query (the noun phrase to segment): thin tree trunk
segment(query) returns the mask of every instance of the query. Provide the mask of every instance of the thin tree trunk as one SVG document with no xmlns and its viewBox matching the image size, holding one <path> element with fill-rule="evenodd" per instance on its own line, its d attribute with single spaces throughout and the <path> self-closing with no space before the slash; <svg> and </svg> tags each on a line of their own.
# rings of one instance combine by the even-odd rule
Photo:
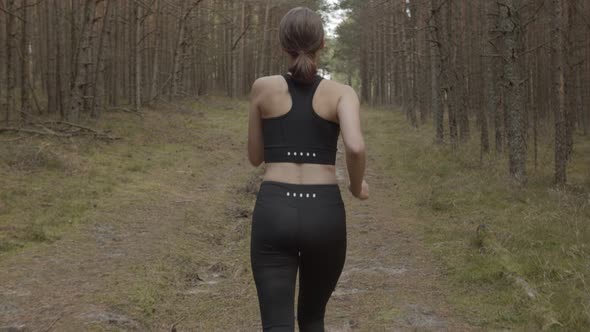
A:
<svg viewBox="0 0 590 332">
<path fill-rule="evenodd" d="M 112 0 L 104 0 L 104 5 L 105 7 L 102 19 L 102 26 L 98 41 L 97 49 L 96 64 L 92 80 L 94 83 L 92 87 L 92 96 L 94 96 L 94 101 L 91 106 L 90 115 L 92 118 L 96 118 L 100 117 L 100 111 L 103 93 L 98 94 L 99 84 L 99 79 L 101 76 L 104 77 L 104 62 L 103 58 L 104 48 L 104 41 L 108 25 L 109 25 L 109 18 L 110 8 Z"/>
<path fill-rule="evenodd" d="M 160 0 L 155 0 L 155 11 L 154 15 L 156 15 L 155 23 L 156 27 L 155 28 L 157 32 L 155 38 L 156 39 L 154 49 L 154 53 L 152 67 L 152 78 L 150 94 L 150 99 L 155 99 L 158 92 L 159 69 L 159 65 L 161 48 L 161 41 L 163 37 L 163 27 L 161 15 L 160 4 Z"/>
<path fill-rule="evenodd" d="M 63 27 L 63 14 L 60 10 L 62 7 L 60 0 L 54 0 L 53 6 L 54 20 L 53 22 L 54 26 L 54 31 L 56 31 L 55 40 L 55 52 L 56 60 L 55 62 L 56 66 L 55 70 L 56 102 L 57 111 L 62 119 L 66 119 L 65 108 L 65 96 L 66 94 L 63 79 L 63 70 L 65 67 L 65 57 L 62 51 L 63 47 L 63 43 L 62 34 L 56 32 L 58 31 L 62 31 Z"/>
<path fill-rule="evenodd" d="M 504 69 L 504 75 L 506 90 L 506 109 L 508 117 L 509 170 L 512 177 L 520 184 L 526 183 L 526 134 L 524 122 L 525 115 L 524 108 L 524 96 L 522 68 L 519 60 L 519 56 L 522 52 L 522 39 L 523 35 L 520 17 L 521 0 L 508 0 L 501 9 L 502 27 L 502 32 L 504 35 L 504 47 L 503 51 Z"/>
<path fill-rule="evenodd" d="M 31 56 L 30 52 L 29 37 L 29 28 L 28 26 L 29 14 L 28 6 L 29 8 L 28 0 L 22 0 L 22 19 L 21 42 L 20 71 L 21 69 L 20 86 L 21 99 L 20 108 L 21 121 L 26 124 L 29 120 L 30 115 L 30 106 L 29 93 L 30 89 L 29 85 L 32 84 L 30 72 L 30 62 L 29 60 Z"/>
<path fill-rule="evenodd" d="M 241 41 L 240 52 L 240 60 L 238 84 L 239 89 L 238 94 L 243 96 L 246 89 L 246 78 L 245 80 L 246 72 L 245 66 L 246 60 L 246 46 L 245 35 L 243 40 Z M 245 34 L 247 29 L 246 16 L 246 3 L 242 1 L 241 10 L 241 29 Z"/>
<path fill-rule="evenodd" d="M 141 71 L 142 67 L 142 57 L 140 48 L 141 36 L 142 6 L 137 2 L 134 7 L 134 19 L 135 23 L 134 28 L 135 28 L 134 35 L 135 33 L 134 40 L 135 43 L 134 48 L 135 65 L 134 74 L 134 89 L 135 87 L 134 95 L 134 99 L 133 104 L 135 109 L 138 110 L 141 108 L 142 88 L 142 79 L 141 81 L 142 73 Z"/>
<path fill-rule="evenodd" d="M 85 2 L 84 13 L 79 50 L 78 54 L 74 82 L 70 94 L 70 109 L 67 117 L 69 121 L 76 122 L 80 120 L 80 114 L 83 112 L 88 110 L 86 106 L 90 104 L 85 100 L 90 97 L 86 95 L 86 91 L 88 91 L 90 69 L 92 65 L 91 39 L 92 31 L 92 24 L 94 20 L 95 7 L 96 3 L 95 0 L 86 0 Z"/>
<path fill-rule="evenodd" d="M 11 115 L 15 107 L 15 97 L 14 93 L 15 85 L 15 70 L 13 61 L 16 45 L 16 29 L 14 12 L 15 10 L 15 0 L 7 0 L 6 7 L 6 11 L 8 12 L 6 22 L 6 32 L 7 36 L 6 41 L 6 93 L 5 122 L 9 122 L 11 119 Z"/>
<path fill-rule="evenodd" d="M 444 115 L 442 107 L 441 109 L 440 95 L 441 89 L 439 85 L 439 79 L 441 71 L 441 56 L 442 50 L 440 34 L 441 25 L 440 24 L 440 10 L 437 0 L 431 0 L 430 3 L 432 15 L 431 24 L 431 39 L 432 39 L 430 47 L 431 83 L 431 87 L 432 101 L 431 106 L 434 117 L 435 130 L 435 143 L 442 144 L 444 137 Z"/>
<path fill-rule="evenodd" d="M 268 74 L 268 69 L 267 71 L 269 61 L 269 57 L 268 53 L 270 53 L 269 36 L 269 20 L 270 14 L 271 0 L 267 0 L 265 7 L 264 23 L 263 30 L 263 41 L 261 51 L 262 54 L 260 58 L 260 62 L 259 69 L 261 70 L 258 76 L 263 76 Z"/>
<path fill-rule="evenodd" d="M 59 18 L 53 14 L 52 18 L 51 6 L 55 6 L 58 4 L 52 4 L 50 0 L 45 1 L 43 10 L 47 13 L 46 18 L 44 21 L 45 37 L 44 35 L 45 40 L 46 68 L 44 85 L 47 92 L 47 113 L 55 113 L 57 109 L 57 87 L 54 83 L 56 79 L 57 63 L 58 59 L 55 52 L 53 50 L 51 46 L 57 44 L 56 39 L 58 32 L 54 29 L 55 27 L 54 22 Z"/>
<path fill-rule="evenodd" d="M 565 45 L 564 38 L 564 20 L 565 4 L 563 0 L 553 0 L 553 59 L 555 63 L 554 74 L 555 94 L 557 98 L 557 104 L 554 111 L 555 127 L 555 184 L 564 186 L 567 181 L 566 169 L 567 161 L 567 142 L 566 105 L 565 98 L 566 94 L 565 89 L 566 82 L 565 73 L 565 60 L 564 49 Z"/>
<path fill-rule="evenodd" d="M 448 45 L 446 55 L 446 62 L 443 66 L 447 67 L 445 71 L 445 99 L 444 97 L 445 106 L 448 116 L 450 141 L 453 149 L 457 149 L 458 141 L 457 123 L 456 112 L 456 101 L 457 101 L 454 81 L 452 73 L 454 60 L 453 56 L 456 51 L 456 46 L 453 45 L 453 28 L 452 24 L 453 20 L 453 9 L 454 4 L 452 0 L 448 0 L 445 5 L 446 11 L 445 23 L 446 29 L 446 41 Z"/>
</svg>

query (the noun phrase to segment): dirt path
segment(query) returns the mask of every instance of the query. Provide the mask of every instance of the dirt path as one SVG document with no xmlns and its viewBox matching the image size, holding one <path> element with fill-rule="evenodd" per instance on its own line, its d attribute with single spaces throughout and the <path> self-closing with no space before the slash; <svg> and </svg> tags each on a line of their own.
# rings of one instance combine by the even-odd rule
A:
<svg viewBox="0 0 590 332">
<path fill-rule="evenodd" d="M 0 331 L 112 331 L 123 330 L 234 331 L 260 331 L 258 306 L 249 265 L 249 239 L 251 211 L 260 173 L 247 165 L 243 149 L 245 133 L 245 112 L 229 110 L 221 112 L 209 112 L 199 118 L 207 132 L 189 134 L 179 150 L 156 156 L 174 159 L 167 168 L 153 168 L 143 174 L 138 185 L 131 183 L 104 201 L 89 217 L 90 222 L 72 228 L 69 233 L 54 243 L 35 245 L 0 258 Z M 448 309 L 441 275 L 432 257 L 422 245 L 419 234 L 412 233 L 412 213 L 400 210 L 396 200 L 399 196 L 394 180 L 384 175 L 378 155 L 389 152 L 375 150 L 370 153 L 368 176 L 372 198 L 365 202 L 356 201 L 347 193 L 343 194 L 347 205 L 348 253 L 343 274 L 328 308 L 326 323 L 329 331 L 474 330 Z M 339 154 L 339 174 L 343 193 L 346 187 L 342 154 Z M 225 121 L 237 115 L 241 123 L 224 127 Z M 177 127 L 159 130 L 181 130 Z"/>
<path fill-rule="evenodd" d="M 416 222 L 412 214 L 402 210 L 398 200 L 402 194 L 397 190 L 395 180 L 386 175 L 380 164 L 380 156 L 390 151 L 381 151 L 375 148 L 370 150 L 368 158 L 367 180 L 371 189 L 371 199 L 362 202 L 354 199 L 350 194 L 346 194 L 348 241 L 347 259 L 342 276 L 331 301 L 330 310 L 333 314 L 328 321 L 334 326 L 334 331 L 353 331 L 357 329 L 364 331 L 431 330 L 442 330 L 457 331 L 474 329 L 456 317 L 446 304 L 444 290 L 439 279 L 443 277 L 431 256 L 422 245 L 419 235 L 412 232 Z M 341 188 L 346 189 L 344 155 L 341 153 L 338 159 L 338 165 Z M 367 143 L 369 147 L 377 147 L 368 138 Z M 383 134 L 374 136 L 385 138 Z M 342 144 L 338 151 L 343 152 Z"/>
</svg>

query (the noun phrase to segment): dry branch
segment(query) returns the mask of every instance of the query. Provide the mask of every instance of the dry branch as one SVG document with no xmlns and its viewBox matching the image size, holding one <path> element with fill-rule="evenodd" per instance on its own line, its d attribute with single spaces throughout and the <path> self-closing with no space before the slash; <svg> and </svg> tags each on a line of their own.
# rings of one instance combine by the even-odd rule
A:
<svg viewBox="0 0 590 332">
<path fill-rule="evenodd" d="M 104 132 L 85 126 L 64 121 L 48 121 L 41 123 L 32 123 L 33 126 L 41 128 L 43 130 L 32 129 L 34 128 L 16 127 L 4 127 L 0 128 L 0 134 L 4 132 L 26 133 L 28 134 L 50 136 L 66 138 L 77 136 L 91 135 L 98 139 L 109 140 L 117 140 L 121 137 L 116 137 Z M 67 128 L 53 127 L 49 127 L 45 125 L 56 125 L 67 126 Z"/>
<path fill-rule="evenodd" d="M 25 128 L 3 127 L 1 128 L 0 129 L 0 134 L 5 132 L 9 132 L 24 133 L 38 135 L 52 136 L 63 137 L 69 137 L 73 136 L 70 134 L 66 134 L 53 132 L 42 131 L 31 129 Z"/>
</svg>

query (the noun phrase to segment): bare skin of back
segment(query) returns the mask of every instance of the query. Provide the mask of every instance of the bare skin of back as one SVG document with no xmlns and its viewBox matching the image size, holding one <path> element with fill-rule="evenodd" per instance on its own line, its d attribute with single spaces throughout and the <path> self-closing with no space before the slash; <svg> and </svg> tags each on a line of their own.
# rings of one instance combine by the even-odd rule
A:
<svg viewBox="0 0 590 332">
<path fill-rule="evenodd" d="M 351 87 L 324 78 L 320 83 L 313 98 L 313 109 L 322 118 L 340 124 L 342 137 L 347 150 L 363 150 L 364 146 L 358 116 L 358 98 L 355 91 Z M 257 165 L 263 162 L 262 118 L 274 118 L 283 115 L 290 111 L 292 104 L 291 96 L 288 90 L 288 86 L 284 78 L 279 75 L 258 78 L 252 88 L 250 110 L 249 155 L 252 164 Z M 283 163 L 266 163 L 265 168 L 264 180 L 284 182 L 298 184 L 337 184 L 335 165 Z"/>
</svg>

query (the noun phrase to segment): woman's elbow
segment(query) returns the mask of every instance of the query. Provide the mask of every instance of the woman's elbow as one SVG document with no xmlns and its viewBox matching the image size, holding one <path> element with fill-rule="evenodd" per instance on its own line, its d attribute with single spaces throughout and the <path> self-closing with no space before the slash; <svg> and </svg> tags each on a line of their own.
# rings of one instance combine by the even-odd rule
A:
<svg viewBox="0 0 590 332">
<path fill-rule="evenodd" d="M 351 144 L 348 146 L 347 147 L 347 152 L 352 155 L 356 155 L 356 156 L 365 154 L 366 147 L 365 146 L 364 142 L 357 142 L 359 143 Z"/>
<path fill-rule="evenodd" d="M 249 155 L 249 160 L 250 164 L 254 167 L 256 167 L 260 166 L 263 162 L 264 161 L 262 157 L 260 156 L 255 156 Z"/>
</svg>

